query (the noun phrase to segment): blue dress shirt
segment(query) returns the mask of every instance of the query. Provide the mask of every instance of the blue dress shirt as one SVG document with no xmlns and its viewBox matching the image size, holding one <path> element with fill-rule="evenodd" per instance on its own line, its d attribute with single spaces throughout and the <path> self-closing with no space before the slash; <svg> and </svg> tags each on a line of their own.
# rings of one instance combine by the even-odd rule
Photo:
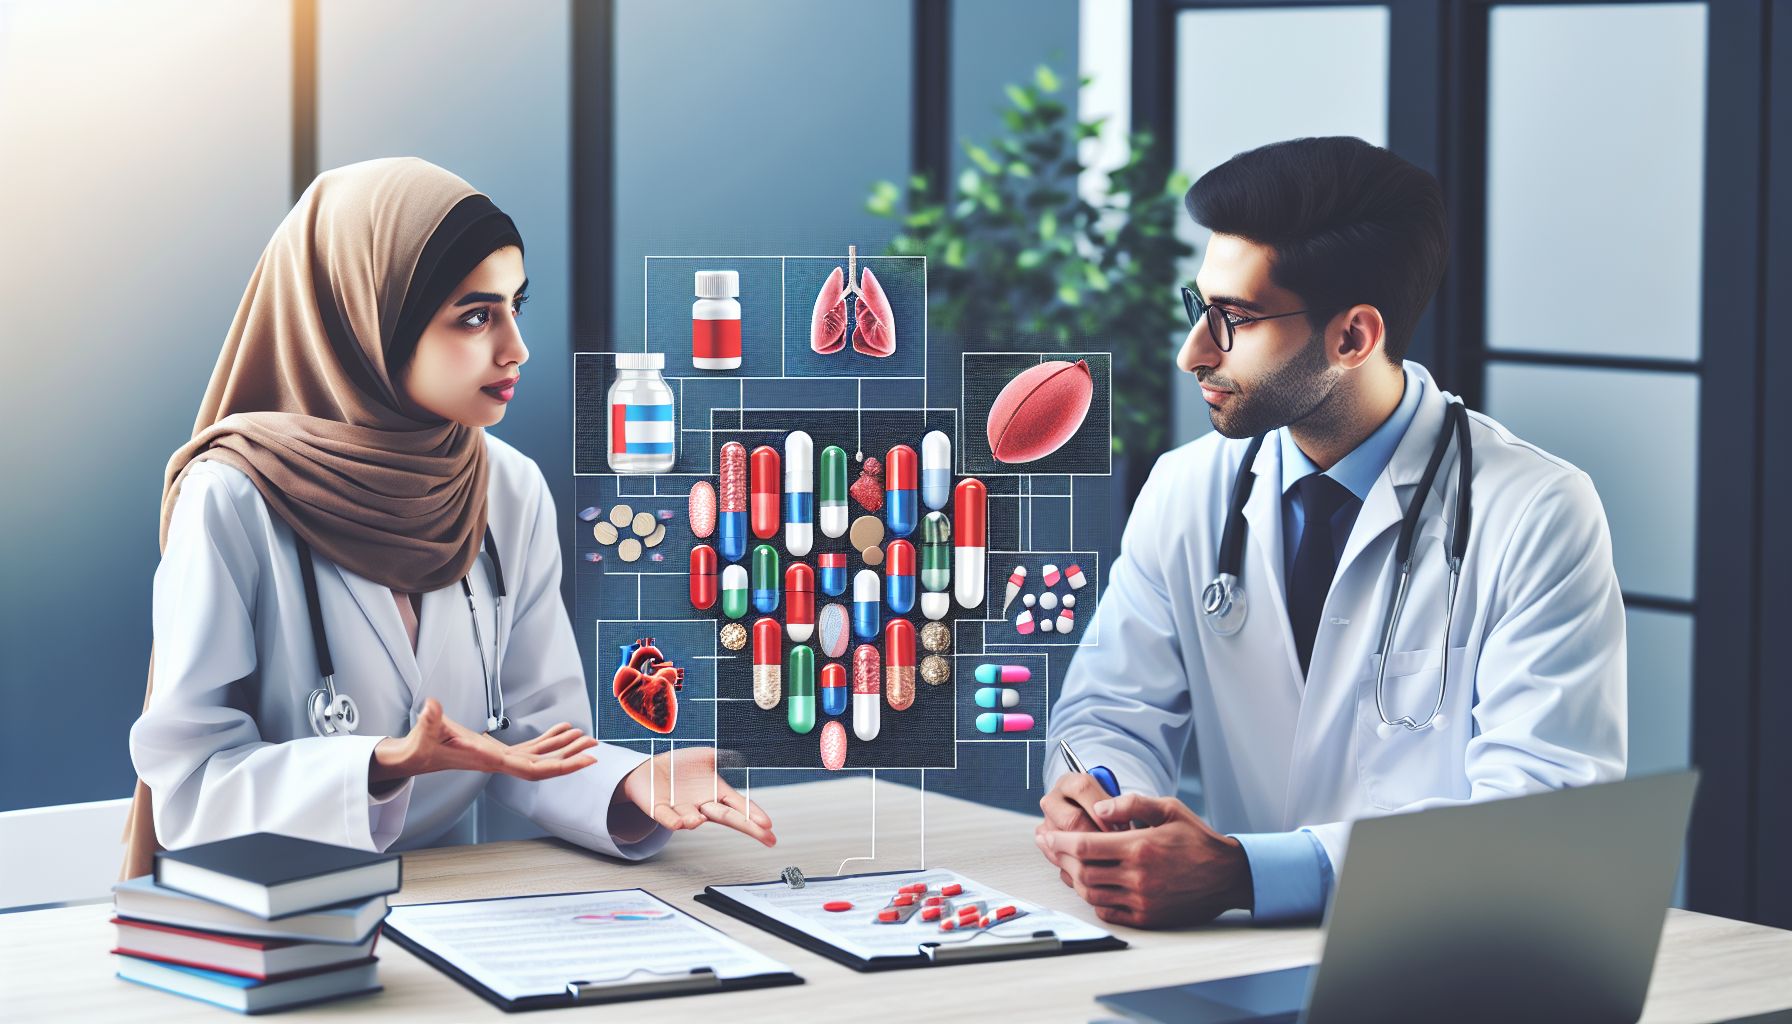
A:
<svg viewBox="0 0 1792 1024">
<path fill-rule="evenodd" d="M 1254 891 L 1253 917 L 1264 922 L 1315 918 L 1322 913 L 1334 881 L 1333 865 L 1317 837 L 1305 829 L 1288 832 L 1232 835 L 1243 845 L 1250 867 Z M 1333 537 L 1347 537 L 1364 502 L 1403 438 L 1419 406 L 1424 384 L 1408 371 L 1402 399 L 1390 417 L 1354 449 L 1324 473 L 1348 489 L 1357 500 L 1345 502 L 1332 518 Z M 1303 510 L 1294 488 L 1301 479 L 1320 470 L 1297 445 L 1287 427 L 1277 430 L 1281 465 L 1284 572 L 1292 566 L 1304 526 Z"/>
</svg>

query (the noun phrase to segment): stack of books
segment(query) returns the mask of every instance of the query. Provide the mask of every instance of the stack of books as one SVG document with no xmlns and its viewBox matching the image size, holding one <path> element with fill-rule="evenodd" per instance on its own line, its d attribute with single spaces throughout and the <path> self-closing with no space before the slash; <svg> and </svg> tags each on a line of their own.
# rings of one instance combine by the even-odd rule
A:
<svg viewBox="0 0 1792 1024">
<path fill-rule="evenodd" d="M 114 885 L 115 967 L 120 978 L 247 1013 L 262 1013 L 379 990 L 373 949 L 388 909 L 386 896 L 400 888 L 401 862 L 397 855 L 373 853 L 261 832 L 157 855 L 153 873 Z"/>
</svg>

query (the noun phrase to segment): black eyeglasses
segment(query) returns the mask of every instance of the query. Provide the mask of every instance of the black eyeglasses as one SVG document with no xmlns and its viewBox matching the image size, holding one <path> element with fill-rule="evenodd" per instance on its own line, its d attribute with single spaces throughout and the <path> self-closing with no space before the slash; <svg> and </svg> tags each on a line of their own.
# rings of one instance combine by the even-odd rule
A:
<svg viewBox="0 0 1792 1024">
<path fill-rule="evenodd" d="M 1264 316 L 1244 316 L 1227 311 L 1218 306 L 1206 302 L 1197 291 L 1185 286 L 1180 289 L 1191 329 L 1199 325 L 1201 319 L 1205 316 L 1210 334 L 1220 351 L 1229 352 L 1233 345 L 1235 328 L 1252 323 L 1300 315 L 1307 313 L 1305 309 L 1287 313 Z"/>
</svg>

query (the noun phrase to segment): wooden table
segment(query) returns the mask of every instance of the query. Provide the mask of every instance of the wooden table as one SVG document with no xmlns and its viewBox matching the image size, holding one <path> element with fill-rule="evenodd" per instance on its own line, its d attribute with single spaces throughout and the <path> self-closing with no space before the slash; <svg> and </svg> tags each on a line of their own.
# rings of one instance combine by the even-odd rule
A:
<svg viewBox="0 0 1792 1024">
<path fill-rule="evenodd" d="M 782 841 L 771 851 L 715 825 L 676 838 L 660 856 L 640 864 L 622 865 L 558 841 L 536 840 L 420 851 L 404 855 L 404 887 L 393 903 L 624 887 L 643 887 L 788 965 L 808 980 L 805 986 L 549 1011 L 550 1015 L 594 1015 L 613 1020 L 670 1021 L 717 1013 L 733 1024 L 815 1018 L 870 1020 L 1087 1020 L 1108 1017 L 1094 995 L 1312 963 L 1322 946 L 1317 927 L 1253 927 L 1241 919 L 1164 933 L 1115 928 L 1133 947 L 1125 951 L 862 975 L 693 902 L 706 883 L 771 879 L 788 863 L 815 874 L 877 870 L 944 866 L 1022 897 L 1098 922 L 1033 846 L 1031 817 L 854 775 L 824 782 L 754 789 L 752 795 L 773 817 Z M 6 1019 L 151 1022 L 230 1018 L 227 1012 L 120 981 L 112 975 L 110 906 L 85 905 L 0 916 L 0 1006 Z M 1714 1021 L 1792 1007 L 1792 933 L 1671 909 L 1648 997 L 1644 1021 Z M 282 1020 L 367 1019 L 441 1022 L 503 1018 L 504 1014 L 390 942 L 379 945 L 381 994 L 284 1014 Z"/>
</svg>

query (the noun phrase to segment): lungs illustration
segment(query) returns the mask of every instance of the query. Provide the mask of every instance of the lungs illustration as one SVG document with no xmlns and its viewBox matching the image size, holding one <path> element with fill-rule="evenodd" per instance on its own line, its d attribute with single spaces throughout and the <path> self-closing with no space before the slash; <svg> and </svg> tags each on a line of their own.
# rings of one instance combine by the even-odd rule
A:
<svg viewBox="0 0 1792 1024">
<path fill-rule="evenodd" d="M 812 315 L 811 332 L 811 347 L 816 353 L 829 354 L 844 348 L 847 323 L 844 278 L 843 270 L 837 266 L 830 273 L 817 297 Z"/>
<path fill-rule="evenodd" d="M 829 354 L 843 350 L 850 331 L 854 350 L 878 358 L 892 356 L 896 348 L 896 326 L 890 300 L 870 267 L 863 268 L 855 285 L 849 272 L 835 266 L 828 275 L 818 293 L 812 313 L 810 343 L 813 350 L 820 354 Z M 848 296 L 855 298 L 855 315 L 849 319 L 847 311 Z"/>
<path fill-rule="evenodd" d="M 895 325 L 889 301 L 872 270 L 867 267 L 862 270 L 860 293 L 856 306 L 856 327 L 852 340 L 854 350 L 875 357 L 888 357 L 894 353 L 896 345 Z"/>
</svg>

